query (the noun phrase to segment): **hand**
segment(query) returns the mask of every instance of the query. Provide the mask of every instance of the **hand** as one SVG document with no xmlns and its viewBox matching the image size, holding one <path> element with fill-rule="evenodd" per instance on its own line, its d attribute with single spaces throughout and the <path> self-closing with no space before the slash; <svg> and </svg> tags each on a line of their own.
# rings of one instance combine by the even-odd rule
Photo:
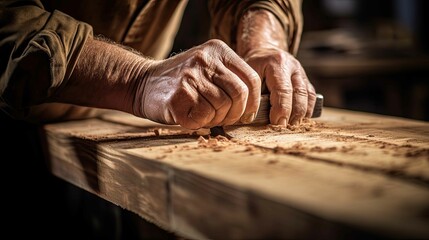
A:
<svg viewBox="0 0 429 240">
<path fill-rule="evenodd" d="M 189 129 L 195 129 L 220 125 L 229 125 L 239 121 L 247 123 L 253 121 L 259 106 L 261 86 L 261 81 L 257 73 L 223 42 L 219 40 L 212 40 L 168 59 L 154 62 L 146 72 L 136 91 L 133 109 L 135 115 L 168 124 L 178 124 Z"/>
<path fill-rule="evenodd" d="M 270 93 L 270 104 L 271 102 L 270 121 L 272 124 L 285 125 L 288 123 L 292 125 L 300 124 L 304 117 L 310 118 L 312 114 L 316 99 L 316 94 L 314 88 L 308 79 L 304 70 L 299 62 L 290 53 L 278 48 L 272 47 L 270 48 L 259 48 L 249 51 L 245 57 L 246 62 L 257 72 L 266 85 Z"/>
<path fill-rule="evenodd" d="M 270 92 L 270 100 L 271 104 L 270 117 L 271 124 L 284 125 L 290 124 L 295 125 L 300 124 L 304 117 L 311 117 L 316 100 L 316 96 L 314 88 L 307 78 L 306 74 L 301 65 L 288 51 L 294 51 L 293 45 L 288 45 L 297 42 L 299 29 L 294 29 L 297 31 L 290 31 L 292 27 L 299 24 L 287 24 L 287 32 L 276 16 L 272 12 L 262 9 L 249 9 L 242 17 L 238 26 L 237 37 L 237 51 L 246 61 L 250 66 L 256 70 Z"/>
</svg>

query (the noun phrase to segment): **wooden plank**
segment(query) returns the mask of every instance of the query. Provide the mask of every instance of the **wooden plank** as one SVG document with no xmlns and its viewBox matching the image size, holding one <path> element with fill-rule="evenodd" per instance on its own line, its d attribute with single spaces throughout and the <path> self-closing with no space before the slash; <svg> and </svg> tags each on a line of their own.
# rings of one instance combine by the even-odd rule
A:
<svg viewBox="0 0 429 240">
<path fill-rule="evenodd" d="M 244 141 L 280 152 L 298 155 L 316 161 L 322 161 L 333 164 L 346 165 L 368 171 L 377 171 L 414 181 L 420 181 L 429 185 L 429 123 L 390 117 L 383 117 L 372 114 L 365 114 L 342 110 L 326 109 L 324 117 L 309 125 L 309 130 L 294 131 L 286 130 L 273 130 L 266 126 L 258 127 L 256 132 L 254 127 L 227 127 L 226 131 L 234 131 L 233 135 Z"/>
<path fill-rule="evenodd" d="M 75 185 L 104 198 L 124 208 L 132 210 L 149 220 L 161 226 L 168 227 L 167 184 L 168 173 L 163 166 L 152 162 L 137 161 L 131 162 L 122 155 L 111 148 L 105 146 L 104 142 L 117 141 L 131 141 L 139 137 L 156 136 L 153 131 L 95 120 L 89 120 L 50 125 L 45 127 L 45 138 L 48 143 L 47 148 L 49 155 L 49 166 L 53 174 Z"/>
<path fill-rule="evenodd" d="M 331 109 L 326 109 L 322 118 L 308 131 L 278 131 L 265 127 L 253 127 L 252 131 L 240 130 L 243 135 L 237 140 L 214 139 L 208 140 L 198 139 L 198 134 L 206 135 L 207 131 L 191 132 L 175 126 L 161 126 L 143 121 L 129 115 L 117 114 L 107 115 L 100 119 L 46 125 L 45 129 L 51 165 L 53 173 L 62 178 L 136 213 L 168 229 L 192 238 L 255 238 L 356 237 L 379 236 L 415 238 L 429 238 L 429 228 L 428 139 L 428 123 Z"/>
<path fill-rule="evenodd" d="M 174 178 L 182 180 L 173 182 L 173 194 L 173 210 L 181 209 L 174 218 L 182 219 L 176 222 L 176 230 L 180 231 L 184 226 L 191 227 L 215 219 L 223 224 L 233 218 L 238 226 L 249 226 L 232 237 L 245 238 L 259 235 L 249 230 L 262 231 L 260 238 L 265 235 L 264 229 L 256 228 L 270 219 L 259 219 L 250 212 L 248 205 L 254 195 L 279 203 L 284 206 L 290 206 L 288 210 L 295 209 L 332 221 L 382 233 L 399 234 L 428 234 L 428 219 L 419 218 L 429 206 L 429 192 L 427 186 L 411 184 L 383 175 L 320 162 L 307 161 L 300 157 L 283 154 L 274 154 L 256 149 L 249 151 L 246 145 L 241 146 L 225 144 L 223 149 L 212 154 L 194 142 L 172 146 L 166 146 L 130 149 L 125 150 L 137 159 L 146 158 L 162 161 L 182 171 L 173 170 Z M 245 213 L 243 219 L 238 220 L 235 211 L 223 208 L 224 202 L 210 201 L 206 199 L 211 193 L 214 199 L 230 198 L 226 193 L 231 191 L 237 195 L 243 194 L 241 205 L 234 207 Z M 215 234 L 221 230 L 225 233 L 231 224 L 227 224 L 221 228 L 215 228 L 211 233 Z M 181 204 L 192 200 L 200 205 L 186 204 L 190 208 L 183 211 Z M 207 208 L 213 208 L 213 213 L 226 215 L 214 217 L 207 212 Z M 293 216 L 289 217 L 285 213 L 283 221 L 293 221 Z M 195 221 L 188 222 L 188 214 L 194 216 Z M 217 188 L 210 189 L 211 182 L 217 183 Z M 198 181 L 188 179 L 196 179 L 195 175 L 204 176 Z M 193 189 L 195 185 L 199 186 L 200 191 Z M 267 206 L 257 206 L 257 208 L 270 208 Z M 291 230 L 282 228 L 286 234 Z M 286 237 L 298 237 L 288 235 L 280 235 Z M 204 237 L 217 237 L 209 234 Z M 250 220 L 254 224 L 245 224 Z M 198 226 L 193 232 L 204 226 Z M 191 181 L 194 186 L 189 186 Z M 230 190 L 233 185 L 234 191 Z"/>
<path fill-rule="evenodd" d="M 322 118 L 313 121 L 317 124 L 310 126 L 311 131 L 290 131 L 286 130 L 276 131 L 266 126 L 257 127 L 233 126 L 224 128 L 242 141 L 248 142 L 259 146 L 274 149 L 278 151 L 289 151 L 317 161 L 325 161 L 334 164 L 347 164 L 353 167 L 364 169 L 368 171 L 378 171 L 403 177 L 412 181 L 422 181 L 429 182 L 429 128 L 428 123 L 424 122 L 392 117 L 378 116 L 378 115 L 326 108 Z M 107 119 L 113 122 L 134 126 L 144 126 L 153 124 L 158 127 L 162 127 L 162 125 L 152 123 L 146 120 L 118 112 L 118 113 L 104 116 L 103 119 Z M 202 129 L 198 134 L 203 135 L 208 134 L 208 130 Z M 183 133 L 190 132 L 182 129 Z"/>
</svg>

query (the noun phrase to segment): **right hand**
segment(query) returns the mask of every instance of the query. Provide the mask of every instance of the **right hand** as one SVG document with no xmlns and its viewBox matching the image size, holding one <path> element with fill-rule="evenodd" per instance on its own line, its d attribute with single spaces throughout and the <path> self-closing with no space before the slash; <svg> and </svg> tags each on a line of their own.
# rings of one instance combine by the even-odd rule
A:
<svg viewBox="0 0 429 240">
<path fill-rule="evenodd" d="M 185 128 L 192 129 L 206 128 L 215 126 L 230 125 L 238 121 L 245 123 L 252 122 L 259 108 L 261 85 L 261 81 L 257 73 L 229 47 L 223 42 L 219 40 L 212 40 L 165 60 L 153 62 L 138 85 L 133 106 L 133 110 L 135 115 L 166 124 L 178 124 Z"/>
</svg>

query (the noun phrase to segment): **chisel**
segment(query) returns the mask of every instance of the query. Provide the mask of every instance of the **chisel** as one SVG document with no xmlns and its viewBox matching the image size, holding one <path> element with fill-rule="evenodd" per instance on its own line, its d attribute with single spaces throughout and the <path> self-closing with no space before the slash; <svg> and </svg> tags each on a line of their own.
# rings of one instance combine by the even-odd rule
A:
<svg viewBox="0 0 429 240">
<path fill-rule="evenodd" d="M 269 96 L 270 95 L 266 94 L 261 95 L 261 96 L 259 109 L 253 122 L 246 124 L 239 122 L 233 125 L 260 125 L 269 124 L 270 120 L 269 119 L 269 114 L 271 106 Z M 316 101 L 313 112 L 311 118 L 316 118 L 321 116 L 323 105 L 323 95 L 319 94 L 316 94 Z M 223 136 L 227 136 L 223 127 L 221 126 L 216 126 L 211 128 L 210 129 L 210 135 L 213 136 L 221 135 Z"/>
</svg>

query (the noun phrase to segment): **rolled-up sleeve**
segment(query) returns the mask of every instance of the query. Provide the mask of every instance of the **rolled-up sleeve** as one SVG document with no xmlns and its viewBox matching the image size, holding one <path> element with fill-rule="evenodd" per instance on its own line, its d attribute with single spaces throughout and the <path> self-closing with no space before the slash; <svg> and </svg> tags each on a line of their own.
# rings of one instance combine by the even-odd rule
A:
<svg viewBox="0 0 429 240">
<path fill-rule="evenodd" d="M 254 8 L 264 9 L 269 11 L 275 15 L 283 26 L 288 40 L 289 52 L 295 55 L 297 53 L 301 37 L 303 25 L 303 20 L 301 6 L 303 0 L 269 0 L 265 1 L 245 0 L 240 1 L 228 0 L 211 0 L 209 3 L 209 9 L 211 16 L 212 23 L 211 30 L 211 37 L 220 39 L 224 41 L 234 49 L 236 45 L 236 37 L 238 24 L 243 14 L 248 10 Z"/>
<path fill-rule="evenodd" d="M 0 8 L 0 108 L 12 115 L 25 112 L 25 108 L 48 101 L 63 84 L 70 78 L 79 55 L 87 38 L 92 36 L 92 29 L 90 25 L 80 22 L 61 12 L 57 11 L 47 12 L 40 1 L 0 1 Z"/>
</svg>

